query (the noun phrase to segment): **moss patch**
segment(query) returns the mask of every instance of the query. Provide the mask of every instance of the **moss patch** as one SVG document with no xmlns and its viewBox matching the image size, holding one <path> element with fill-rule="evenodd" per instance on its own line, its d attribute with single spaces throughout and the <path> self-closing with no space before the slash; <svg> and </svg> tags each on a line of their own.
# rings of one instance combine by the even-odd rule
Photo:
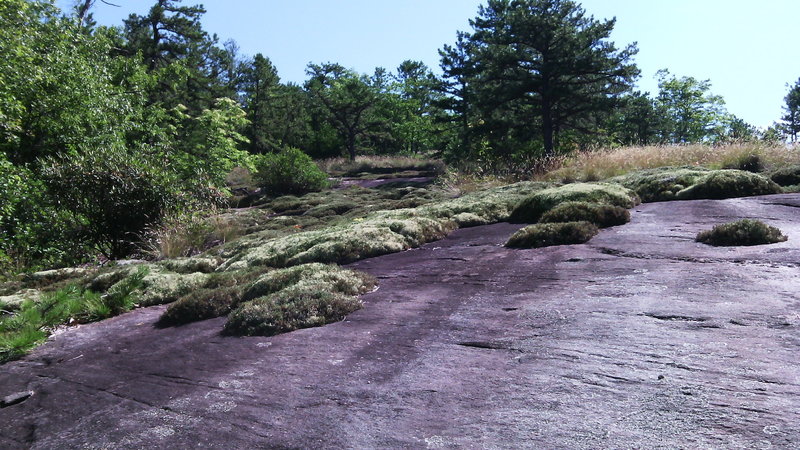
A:
<svg viewBox="0 0 800 450">
<path fill-rule="evenodd" d="M 231 313 L 225 326 L 225 333 L 240 335 L 272 335 L 297 329 L 318 326 L 341 320 L 348 314 L 360 308 L 362 303 L 357 296 L 366 292 L 373 288 L 377 282 L 372 277 L 366 274 L 329 265 L 317 264 L 308 264 L 279 270 L 266 274 L 250 286 L 243 295 L 244 303 Z"/>
<path fill-rule="evenodd" d="M 770 226 L 758 220 L 746 219 L 715 226 L 712 230 L 702 231 L 696 236 L 696 241 L 710 245 L 717 246 L 748 246 L 770 244 L 783 242 L 788 239 L 778 228 Z"/>
<path fill-rule="evenodd" d="M 584 221 L 592 223 L 601 228 L 627 224 L 630 220 L 630 214 L 628 210 L 622 207 L 618 206 L 585 202 L 567 202 L 558 205 L 543 215 L 540 220 L 541 223 L 578 222 Z"/>
<path fill-rule="evenodd" d="M 698 199 L 719 199 L 781 193 L 781 187 L 762 175 L 740 170 L 722 170 L 712 171 L 701 168 L 680 167 L 645 170 L 610 179 L 637 192 L 644 202 Z"/>
<path fill-rule="evenodd" d="M 582 222 L 550 223 L 544 223 L 536 224 L 523 228 L 512 235 L 504 246 L 511 248 L 537 248 L 560 245 L 581 244 L 587 242 L 599 232 L 598 228 L 594 225 L 586 221 Z"/>
<path fill-rule="evenodd" d="M 524 199 L 512 212 L 509 219 L 513 223 L 528 223 L 537 222 L 543 214 L 560 204 L 573 201 L 577 201 L 608 204 L 625 208 L 630 208 L 638 204 L 639 198 L 634 192 L 618 184 L 604 183 L 576 183 L 539 191 Z"/>
<path fill-rule="evenodd" d="M 800 165 L 793 165 L 787 167 L 781 168 L 771 173 L 770 177 L 772 181 L 781 186 L 795 186 L 800 185 Z"/>
<path fill-rule="evenodd" d="M 162 326 L 174 326 L 223 316 L 228 314 L 240 302 L 243 288 L 235 286 L 210 289 L 200 289 L 189 293 L 170 305 L 160 318 L 158 324 Z"/>
</svg>

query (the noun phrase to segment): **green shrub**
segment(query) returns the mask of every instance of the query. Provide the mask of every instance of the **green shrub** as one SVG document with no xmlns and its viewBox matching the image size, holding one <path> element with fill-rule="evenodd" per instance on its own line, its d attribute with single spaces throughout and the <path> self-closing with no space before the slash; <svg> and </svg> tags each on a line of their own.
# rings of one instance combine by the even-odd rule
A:
<svg viewBox="0 0 800 450">
<path fill-rule="evenodd" d="M 587 242 L 599 232 L 598 228 L 594 225 L 588 222 L 568 222 L 564 223 L 544 223 L 536 224 L 523 228 L 512 235 L 504 246 L 511 248 L 536 248 L 560 245 L 580 244 Z"/>
<path fill-rule="evenodd" d="M 630 214 L 628 210 L 622 207 L 613 205 L 584 202 L 566 202 L 560 204 L 544 214 L 540 220 L 541 223 L 579 222 L 584 221 L 592 223 L 601 228 L 627 224 L 630 220 Z"/>
<path fill-rule="evenodd" d="M 785 167 L 775 170 L 770 176 L 772 181 L 781 186 L 793 186 L 800 185 L 800 165 L 793 165 L 791 166 Z"/>
<path fill-rule="evenodd" d="M 788 238 L 782 234 L 779 229 L 768 225 L 760 221 L 751 219 L 745 219 L 715 226 L 712 230 L 708 230 L 698 233 L 696 241 L 710 245 L 717 246 L 748 246 L 770 244 L 782 242 L 786 241 Z"/>
<path fill-rule="evenodd" d="M 579 201 L 595 203 L 604 203 L 629 209 L 639 203 L 639 198 L 634 192 L 618 184 L 596 183 L 576 183 L 553 188 L 545 189 L 531 195 L 519 203 L 508 218 L 511 223 L 530 223 L 537 222 L 543 214 L 561 203 L 573 201 Z"/>
<path fill-rule="evenodd" d="M 722 170 L 712 172 L 699 178 L 695 184 L 677 193 L 676 198 L 680 200 L 699 199 L 722 199 L 782 193 L 782 188 L 771 180 L 761 175 L 744 171 L 734 170 Z"/>
<path fill-rule="evenodd" d="M 49 194 L 59 206 L 77 215 L 75 229 L 80 230 L 79 237 L 93 244 L 98 250 L 111 259 L 123 258 L 132 253 L 146 230 L 160 223 L 167 213 L 177 207 L 178 201 L 168 178 L 162 173 L 142 161 L 118 152 L 112 151 L 69 156 L 48 160 L 43 170 L 43 177 Z"/>
<path fill-rule="evenodd" d="M 328 186 L 327 175 L 315 164 L 311 158 L 300 150 L 292 148 L 287 148 L 279 153 L 260 155 L 254 158 L 253 162 L 256 169 L 253 180 L 270 195 L 299 194 L 321 190 Z"/>
<path fill-rule="evenodd" d="M 243 304 L 230 315 L 224 329 L 226 334 L 243 335 L 258 335 L 269 336 L 298 329 L 320 326 L 345 319 L 346 315 L 361 308 L 361 301 L 357 297 L 327 290 L 325 285 L 306 284 L 292 286 L 273 294 Z"/>
</svg>

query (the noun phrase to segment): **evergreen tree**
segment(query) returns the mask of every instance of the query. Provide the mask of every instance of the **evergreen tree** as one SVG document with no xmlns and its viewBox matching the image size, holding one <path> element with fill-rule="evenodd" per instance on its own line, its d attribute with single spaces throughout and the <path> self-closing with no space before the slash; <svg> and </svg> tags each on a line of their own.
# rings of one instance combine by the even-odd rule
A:
<svg viewBox="0 0 800 450">
<path fill-rule="evenodd" d="M 782 119 L 784 125 L 787 133 L 793 143 L 797 141 L 797 136 L 800 131 L 800 78 L 790 89 L 785 99 L 786 104 L 785 104 L 784 109 L 785 113 Z"/>
<path fill-rule="evenodd" d="M 568 0 L 489 0 L 487 5 L 480 8 L 478 17 L 471 21 L 474 33 L 462 35 L 471 45 L 462 47 L 468 51 L 465 59 L 452 58 L 454 48 L 445 48 L 443 66 L 451 66 L 453 61 L 458 62 L 456 77 L 459 72 L 471 78 L 471 90 L 482 121 L 489 127 L 483 133 L 505 139 L 510 135 L 522 131 L 521 124 L 538 124 L 544 153 L 550 155 L 554 154 L 558 135 L 565 132 L 590 133 L 597 122 L 596 117 L 614 106 L 616 97 L 629 89 L 639 71 L 630 61 L 637 51 L 633 44 L 620 51 L 608 39 L 615 24 L 614 20 L 599 21 L 590 16 L 575 2 Z M 449 78 L 454 72 L 445 70 Z"/>
</svg>

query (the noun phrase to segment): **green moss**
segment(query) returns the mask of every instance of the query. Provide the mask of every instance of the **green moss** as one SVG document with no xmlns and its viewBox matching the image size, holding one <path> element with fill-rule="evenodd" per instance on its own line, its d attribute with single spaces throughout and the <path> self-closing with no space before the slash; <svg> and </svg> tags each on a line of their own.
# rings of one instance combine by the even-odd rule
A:
<svg viewBox="0 0 800 450">
<path fill-rule="evenodd" d="M 541 223 L 579 222 L 584 221 L 592 223 L 601 228 L 627 224 L 630 220 L 630 214 L 628 210 L 622 207 L 613 205 L 584 202 L 566 202 L 560 204 L 547 212 L 540 219 Z"/>
<path fill-rule="evenodd" d="M 358 297 L 327 291 L 321 286 L 307 285 L 303 286 L 293 286 L 271 295 L 246 303 L 235 310 L 229 317 L 224 329 L 227 334 L 242 335 L 260 335 L 269 336 L 298 329 L 319 326 L 342 320 L 348 314 L 361 308 L 361 303 Z"/>
<path fill-rule="evenodd" d="M 243 290 L 241 286 L 229 286 L 213 289 L 199 289 L 191 292 L 170 305 L 160 318 L 158 324 L 162 326 L 174 326 L 223 316 L 227 314 L 240 303 Z"/>
<path fill-rule="evenodd" d="M 210 275 L 201 273 L 183 274 L 160 272 L 156 272 L 146 276 L 143 281 L 142 293 L 139 300 L 140 306 L 150 306 L 171 303 L 195 289 L 203 285 L 208 279 Z"/>
<path fill-rule="evenodd" d="M 505 246 L 511 248 L 536 248 L 560 245 L 580 244 L 587 242 L 599 232 L 598 228 L 594 225 L 588 222 L 567 222 L 565 223 L 544 223 L 531 225 L 518 231 L 510 237 Z"/>
<path fill-rule="evenodd" d="M 545 189 L 535 193 L 521 201 L 511 214 L 509 220 L 514 223 L 528 223 L 537 222 L 543 214 L 561 203 L 576 201 L 599 203 L 605 203 L 629 209 L 639 203 L 639 198 L 634 192 L 618 184 L 602 183 L 576 183 L 553 188 Z"/>
<path fill-rule="evenodd" d="M 654 202 L 675 200 L 677 193 L 696 183 L 698 179 L 708 174 L 709 170 L 696 167 L 665 167 L 667 168 L 650 169 L 633 172 L 619 177 L 611 178 L 609 181 L 618 183 L 636 192 L 644 202 Z"/>
<path fill-rule="evenodd" d="M 749 172 L 736 170 L 721 170 L 709 173 L 697 179 L 695 184 L 677 193 L 676 198 L 680 200 L 699 199 L 720 199 L 772 194 L 781 193 L 781 188 L 771 180 L 761 175 Z"/>
<path fill-rule="evenodd" d="M 800 185 L 800 165 L 794 165 L 785 167 L 778 169 L 771 173 L 770 177 L 772 181 L 781 186 L 787 187 Z"/>
<path fill-rule="evenodd" d="M 181 274 L 202 273 L 210 273 L 214 272 L 220 263 L 219 259 L 203 257 L 192 257 L 190 258 L 179 258 L 162 261 L 159 264 L 167 270 L 173 272 Z"/>
<path fill-rule="evenodd" d="M 786 241 L 788 238 L 782 234 L 779 229 L 768 225 L 758 220 L 746 219 L 715 226 L 712 230 L 702 231 L 697 235 L 696 240 L 699 242 L 715 246 L 748 246 L 770 244 L 782 242 Z"/>
<path fill-rule="evenodd" d="M 242 296 L 243 302 L 229 317 L 225 327 L 226 332 L 230 334 L 253 335 L 271 335 L 296 329 L 322 325 L 343 319 L 349 313 L 361 307 L 361 303 L 357 296 L 367 292 L 375 286 L 377 280 L 364 273 L 342 269 L 336 266 L 319 264 L 306 264 L 299 266 L 277 270 L 266 274 L 253 283 Z"/>
<path fill-rule="evenodd" d="M 341 215 L 351 210 L 355 209 L 359 206 L 356 202 L 342 201 L 320 205 L 312 208 L 306 211 L 305 215 L 316 217 L 323 217 Z"/>
<path fill-rule="evenodd" d="M 697 199 L 718 199 L 781 193 L 780 187 L 770 180 L 759 174 L 738 170 L 724 170 L 710 171 L 705 169 L 682 167 L 683 168 L 669 168 L 653 169 L 631 173 L 611 180 L 636 191 L 645 202 Z"/>
</svg>

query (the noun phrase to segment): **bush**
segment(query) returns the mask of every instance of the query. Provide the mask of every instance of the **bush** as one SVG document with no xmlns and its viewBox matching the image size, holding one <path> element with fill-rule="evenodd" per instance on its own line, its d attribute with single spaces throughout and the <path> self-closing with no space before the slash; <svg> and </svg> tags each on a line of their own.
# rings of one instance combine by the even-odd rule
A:
<svg viewBox="0 0 800 450">
<path fill-rule="evenodd" d="M 539 221 L 543 214 L 561 203 L 572 201 L 579 201 L 595 203 L 605 203 L 629 209 L 639 203 L 639 198 L 634 192 L 620 185 L 600 183 L 595 184 L 583 183 L 576 183 L 554 188 L 545 189 L 535 193 L 523 200 L 511 213 L 509 221 L 513 223 L 533 223 Z"/>
<path fill-rule="evenodd" d="M 774 171 L 770 177 L 772 181 L 781 186 L 793 186 L 800 185 L 800 165 L 791 165 L 793 166 L 784 167 Z"/>
<path fill-rule="evenodd" d="M 300 150 L 292 148 L 288 148 L 278 153 L 255 156 L 253 161 L 256 171 L 253 177 L 256 184 L 263 188 L 269 195 L 302 194 L 309 192 L 320 191 L 328 186 L 327 175 L 315 164 L 311 158 Z"/>
<path fill-rule="evenodd" d="M 107 153 L 93 153 L 48 160 L 43 170 L 43 176 L 50 195 L 59 206 L 76 214 L 78 222 L 75 226 L 82 238 L 90 242 L 107 257 L 113 259 L 123 258 L 132 253 L 146 230 L 160 223 L 167 213 L 177 207 L 177 197 L 172 193 L 174 188 L 167 177 L 149 165 L 121 153 L 112 151 Z"/>
<path fill-rule="evenodd" d="M 610 205 L 585 202 L 567 202 L 558 205 L 544 214 L 540 220 L 540 223 L 548 223 L 579 222 L 584 221 L 592 223 L 598 227 L 603 228 L 625 224 L 630 221 L 630 214 L 628 210 L 619 206 Z"/>
<path fill-rule="evenodd" d="M 531 225 L 520 230 L 513 234 L 506 243 L 505 246 L 511 248 L 537 248 L 560 245 L 581 244 L 587 242 L 599 232 L 598 228 L 594 225 L 588 222 L 568 222 L 564 223 L 544 223 Z"/>
<path fill-rule="evenodd" d="M 783 242 L 788 239 L 779 229 L 768 225 L 758 220 L 746 219 L 715 226 L 712 230 L 708 230 L 698 233 L 696 241 L 710 245 L 717 246 L 748 246 L 770 244 Z"/>
</svg>

